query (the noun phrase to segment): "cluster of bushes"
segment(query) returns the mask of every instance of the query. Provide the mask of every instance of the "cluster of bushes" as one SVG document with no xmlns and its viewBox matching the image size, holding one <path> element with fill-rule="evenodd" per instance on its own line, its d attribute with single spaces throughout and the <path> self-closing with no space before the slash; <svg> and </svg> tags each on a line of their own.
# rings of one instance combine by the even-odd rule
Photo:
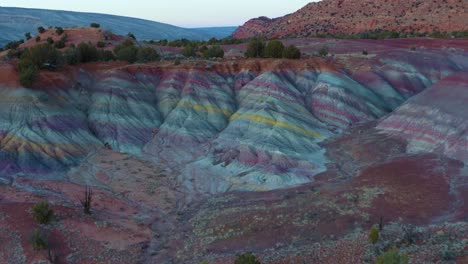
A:
<svg viewBox="0 0 468 264">
<path fill-rule="evenodd" d="M 160 46 L 179 47 L 189 47 L 187 46 L 196 47 L 200 47 L 210 45 L 212 46 L 217 45 L 223 45 L 240 44 L 245 42 L 248 40 L 234 39 L 229 37 L 227 38 L 220 39 L 212 38 L 207 41 L 199 41 L 195 40 L 181 39 L 170 41 L 166 39 L 157 41 L 152 40 L 148 41 L 147 42 L 147 43 Z"/>
<path fill-rule="evenodd" d="M 296 46 L 292 45 L 285 47 L 281 41 L 277 40 L 271 40 L 266 45 L 264 40 L 260 38 L 255 38 L 250 41 L 246 50 L 245 55 L 248 58 L 281 58 L 296 59 L 300 59 L 301 55 L 300 50 Z"/>
<path fill-rule="evenodd" d="M 19 75 L 21 84 L 26 87 L 31 87 L 36 78 L 40 69 L 53 69 L 59 67 L 63 64 L 63 58 L 61 53 L 55 48 L 51 45 L 47 43 L 41 44 L 28 49 L 23 50 L 20 55 L 20 59 L 18 65 Z"/>
<path fill-rule="evenodd" d="M 214 45 L 210 47 L 205 46 L 207 45 L 199 46 L 195 46 L 189 45 L 184 48 L 184 49 L 182 53 L 183 56 L 188 57 L 202 57 L 206 59 L 211 58 L 223 58 L 224 56 L 224 50 L 218 45 Z"/>
<path fill-rule="evenodd" d="M 114 53 L 117 59 L 117 60 L 126 61 L 130 63 L 139 62 L 150 62 L 159 59 L 159 55 L 153 48 L 147 47 L 139 47 L 141 48 L 136 47 L 133 41 L 128 39 L 121 44 L 117 45 L 114 49 Z"/>
<path fill-rule="evenodd" d="M 58 255 L 54 252 L 53 247 L 49 242 L 49 238 L 51 234 L 49 230 L 45 226 L 52 222 L 54 220 L 55 216 L 54 212 L 47 201 L 43 201 L 36 204 L 32 207 L 32 215 L 37 224 L 41 225 L 40 228 L 34 229 L 31 235 L 31 245 L 34 250 L 39 251 L 43 250 L 47 250 L 47 254 L 46 259 L 52 264 L 58 263 Z M 92 192 L 90 187 L 86 187 L 85 191 L 84 200 L 80 200 L 85 214 L 91 214 L 91 210 Z"/>
<path fill-rule="evenodd" d="M 67 36 L 65 33 L 60 40 L 54 42 L 52 38 L 48 38 L 47 43 L 40 44 L 28 49 L 21 50 L 17 50 L 20 42 L 7 46 L 12 49 L 11 57 L 18 57 L 19 61 L 18 66 L 20 82 L 24 87 L 31 87 L 38 75 L 40 69 L 53 70 L 59 68 L 65 64 L 72 65 L 89 62 L 100 61 L 107 61 L 118 60 L 127 61 L 131 63 L 138 62 L 149 62 L 159 59 L 159 55 L 153 48 L 147 47 L 136 47 L 133 41 L 129 39 L 125 41 L 121 44 L 115 47 L 113 51 L 101 49 L 106 46 L 104 42 L 99 42 L 95 45 L 92 43 L 81 43 L 76 46 L 73 44 L 63 53 L 58 50 L 66 47 Z"/>
</svg>

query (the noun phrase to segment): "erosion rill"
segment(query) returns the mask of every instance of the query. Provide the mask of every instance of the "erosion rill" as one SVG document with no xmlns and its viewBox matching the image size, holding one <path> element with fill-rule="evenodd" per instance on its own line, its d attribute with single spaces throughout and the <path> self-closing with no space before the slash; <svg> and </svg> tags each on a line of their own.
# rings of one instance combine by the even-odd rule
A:
<svg viewBox="0 0 468 264">
<path fill-rule="evenodd" d="M 398 223 L 418 224 L 427 241 L 433 241 L 436 231 L 450 232 L 453 238 L 449 244 L 457 253 L 466 237 L 468 137 L 468 54 L 466 50 L 428 47 L 417 51 L 399 47 L 396 41 L 365 42 L 371 54 L 358 56 L 355 51 L 337 51 L 334 58 L 314 57 L 297 61 L 264 59 L 185 62 L 177 66 L 168 62 L 129 65 L 117 64 L 85 64 L 52 73 L 43 73 L 33 89 L 22 88 L 13 82 L 0 82 L 0 179 L 3 199 L 1 220 L 14 231 L 8 235 L 0 226 L 0 238 L 11 241 L 6 247 L 23 249 L 15 257 L 31 260 L 37 258 L 23 244 L 28 234 L 12 220 L 16 217 L 28 217 L 27 204 L 39 199 L 33 195 L 50 196 L 63 220 L 52 230 L 63 240 L 62 255 L 71 263 L 93 263 L 95 254 L 101 254 L 104 261 L 123 263 L 141 262 L 156 263 L 170 259 L 177 263 L 199 263 L 204 260 L 225 263 L 239 253 L 254 251 L 265 263 L 291 263 L 317 261 L 321 263 L 338 263 L 351 258 L 355 264 L 364 261 L 371 250 L 366 231 L 383 217 L 385 221 L 383 235 L 390 241 L 396 240 L 402 230 Z M 93 187 L 93 215 L 80 217 L 76 204 L 85 184 Z M 433 261 L 441 243 L 420 242 L 422 251 L 410 248 L 410 259 Z M 0 261 L 11 259 L 4 251 L 0 250 Z M 11 205 L 22 206 L 23 210 L 13 213 Z"/>
</svg>

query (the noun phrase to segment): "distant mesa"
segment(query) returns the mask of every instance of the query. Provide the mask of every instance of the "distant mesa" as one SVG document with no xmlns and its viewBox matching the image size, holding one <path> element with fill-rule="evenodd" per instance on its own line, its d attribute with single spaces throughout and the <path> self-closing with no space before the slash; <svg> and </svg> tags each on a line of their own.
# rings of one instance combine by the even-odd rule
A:
<svg viewBox="0 0 468 264">
<path fill-rule="evenodd" d="M 90 13 L 21 8 L 0 7 L 0 26 L 2 33 L 0 36 L 0 47 L 11 41 L 15 41 L 19 39 L 24 38 L 24 34 L 28 32 L 34 33 L 37 31 L 37 27 L 42 26 L 46 28 L 50 26 L 67 28 L 72 27 L 87 27 L 92 23 L 99 23 L 103 29 L 109 30 L 118 35 L 126 35 L 131 31 L 139 40 L 151 40 L 166 39 L 171 40 L 184 38 L 192 40 L 207 40 L 213 37 L 218 38 L 223 38 L 232 34 L 236 27 L 183 28 L 162 23 L 141 19 L 120 16 Z"/>
<path fill-rule="evenodd" d="M 468 1 L 444 1 L 440 0 L 430 1 L 416 1 L 402 0 L 380 1 L 340 0 L 322 0 L 324 1 L 310 3 L 296 12 L 285 16 L 274 19 L 263 17 L 251 19 L 233 33 L 234 37 L 239 39 L 255 37 L 261 35 L 269 38 L 300 37 L 316 36 L 322 34 L 356 34 L 368 31 L 391 31 L 409 33 L 451 32 L 468 30 L 468 17 L 466 13 L 468 9 Z"/>
</svg>

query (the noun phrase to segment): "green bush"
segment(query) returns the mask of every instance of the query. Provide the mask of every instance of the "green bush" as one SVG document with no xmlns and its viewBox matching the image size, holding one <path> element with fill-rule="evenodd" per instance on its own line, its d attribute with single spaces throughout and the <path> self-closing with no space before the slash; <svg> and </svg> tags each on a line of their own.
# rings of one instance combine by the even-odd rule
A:
<svg viewBox="0 0 468 264">
<path fill-rule="evenodd" d="M 299 49 L 295 46 L 293 45 L 289 45 L 291 46 L 286 47 L 283 52 L 282 57 L 290 59 L 300 59 L 301 57 L 301 53 Z"/>
<path fill-rule="evenodd" d="M 368 51 L 367 50 L 363 50 L 362 53 L 364 55 L 368 55 Z"/>
<path fill-rule="evenodd" d="M 282 42 L 278 40 L 271 40 L 273 41 L 269 41 L 264 50 L 264 56 L 270 58 L 281 58 L 283 54 L 284 48 L 285 48 Z"/>
<path fill-rule="evenodd" d="M 33 233 L 31 238 L 32 246 L 34 250 L 40 250 L 47 249 L 48 245 L 47 240 L 43 234 L 37 229 L 35 229 Z"/>
<path fill-rule="evenodd" d="M 100 24 L 96 23 L 92 23 L 91 22 L 90 27 L 95 28 L 100 28 Z"/>
<path fill-rule="evenodd" d="M 58 35 L 62 35 L 64 32 L 63 28 L 61 27 L 56 27 L 56 32 Z"/>
<path fill-rule="evenodd" d="M 379 238 L 379 232 L 377 228 L 378 227 L 373 226 L 370 231 L 368 235 L 369 241 L 374 244 L 378 242 Z"/>
<path fill-rule="evenodd" d="M 137 48 L 134 46 L 130 46 L 119 50 L 116 54 L 116 58 L 121 61 L 126 61 L 130 63 L 134 63 L 137 59 L 138 48 Z"/>
<path fill-rule="evenodd" d="M 32 38 L 32 37 L 30 32 L 26 32 L 28 33 L 25 33 L 25 38 L 28 40 Z"/>
<path fill-rule="evenodd" d="M 39 42 L 41 39 L 40 35 L 39 37 L 38 35 L 35 40 L 37 41 L 35 42 Z"/>
<path fill-rule="evenodd" d="M 257 260 L 257 259 L 255 255 L 251 253 L 244 253 L 244 254 L 237 256 L 236 260 L 235 260 L 234 264 L 261 264 L 261 262 Z"/>
<path fill-rule="evenodd" d="M 55 41 L 51 38 L 53 37 L 48 37 L 47 39 L 47 43 L 52 45 L 54 42 Z"/>
<path fill-rule="evenodd" d="M 66 48 L 65 47 L 66 45 L 64 41 L 62 40 L 55 42 L 54 47 L 58 49 Z"/>
<path fill-rule="evenodd" d="M 146 48 L 142 48 L 138 49 L 137 58 L 138 61 L 141 62 L 150 62 L 155 61 L 159 59 L 159 55 L 157 51 L 150 47 L 144 47 Z"/>
<path fill-rule="evenodd" d="M 245 53 L 245 57 L 250 58 L 256 58 L 263 57 L 264 55 L 265 44 L 263 40 L 259 38 L 253 38 L 249 43 L 247 49 Z"/>
<path fill-rule="evenodd" d="M 5 45 L 5 49 L 16 49 L 23 43 L 25 42 L 22 40 L 18 40 L 20 41 L 14 41 L 10 42 Z"/>
<path fill-rule="evenodd" d="M 80 62 L 84 63 L 89 62 L 97 61 L 98 59 L 98 51 L 96 47 L 93 44 L 89 43 L 80 43 L 77 48 L 79 52 L 80 56 Z"/>
<path fill-rule="evenodd" d="M 104 48 L 106 45 L 106 43 L 102 41 L 98 41 L 97 43 L 97 47 L 100 48 Z"/>
<path fill-rule="evenodd" d="M 116 59 L 112 51 L 106 50 L 99 50 L 98 53 L 98 60 L 101 61 L 112 61 Z"/>
<path fill-rule="evenodd" d="M 40 224 L 48 224 L 52 219 L 54 215 L 53 210 L 49 208 L 49 203 L 45 201 L 44 201 L 37 203 L 33 208 L 33 216 L 36 221 Z"/>
<path fill-rule="evenodd" d="M 81 62 L 81 58 L 80 53 L 78 49 L 74 47 L 70 47 L 69 49 L 64 52 L 64 58 L 67 64 L 72 65 L 73 65 L 77 64 Z"/>
<path fill-rule="evenodd" d="M 205 59 L 212 58 L 223 58 L 224 56 L 224 50 L 219 46 L 217 45 L 210 48 L 209 48 L 203 52 L 203 56 Z"/>
<path fill-rule="evenodd" d="M 115 53 L 117 59 L 122 61 L 126 61 L 130 63 L 134 63 L 137 59 L 138 52 L 138 48 L 135 47 L 133 42 L 129 38 L 122 43 L 123 44 L 117 45 L 114 49 L 114 55 Z"/>
<path fill-rule="evenodd" d="M 38 32 L 41 34 L 45 32 L 45 28 L 41 26 L 37 28 Z"/>
<path fill-rule="evenodd" d="M 129 37 L 133 39 L 134 40 L 136 40 L 136 38 L 134 34 L 130 32 L 126 35 Z"/>
<path fill-rule="evenodd" d="M 392 249 L 388 251 L 384 253 L 383 253 L 377 257 L 375 264 L 407 264 L 408 262 L 408 258 L 407 254 L 400 254 L 399 250 L 397 249 Z"/>
<path fill-rule="evenodd" d="M 196 57 L 197 48 L 191 45 L 185 47 L 182 53 L 183 56 L 188 57 Z"/>
<path fill-rule="evenodd" d="M 329 54 L 329 50 L 327 46 L 325 45 L 323 45 L 319 50 L 318 52 L 319 56 L 325 57 Z"/>
<path fill-rule="evenodd" d="M 176 59 L 174 62 L 174 66 L 175 64 L 176 66 L 181 64 L 181 63 L 180 59 Z"/>
<path fill-rule="evenodd" d="M 19 76 L 20 84 L 24 87 L 28 88 L 32 87 L 32 86 L 37 78 L 38 74 L 38 72 L 37 68 L 31 66 L 29 67 L 28 67 L 19 72 Z"/>
</svg>

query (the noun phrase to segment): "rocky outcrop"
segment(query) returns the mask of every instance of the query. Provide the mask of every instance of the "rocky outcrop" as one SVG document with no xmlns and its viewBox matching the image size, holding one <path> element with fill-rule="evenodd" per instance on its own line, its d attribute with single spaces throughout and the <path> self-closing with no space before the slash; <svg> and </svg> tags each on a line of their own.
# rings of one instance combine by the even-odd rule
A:
<svg viewBox="0 0 468 264">
<path fill-rule="evenodd" d="M 336 0 L 324 0 L 311 3 L 294 13 L 276 19 L 260 18 L 252 19 L 236 30 L 232 35 L 236 38 L 248 38 L 262 35 L 271 38 L 279 38 L 291 36 L 307 36 L 327 33 L 336 34 L 355 34 L 367 31 L 384 30 L 409 33 L 416 32 L 432 32 L 436 31 L 445 32 L 468 30 L 468 2 L 455 0 L 420 1 L 402 0 L 380 1 Z"/>
</svg>

